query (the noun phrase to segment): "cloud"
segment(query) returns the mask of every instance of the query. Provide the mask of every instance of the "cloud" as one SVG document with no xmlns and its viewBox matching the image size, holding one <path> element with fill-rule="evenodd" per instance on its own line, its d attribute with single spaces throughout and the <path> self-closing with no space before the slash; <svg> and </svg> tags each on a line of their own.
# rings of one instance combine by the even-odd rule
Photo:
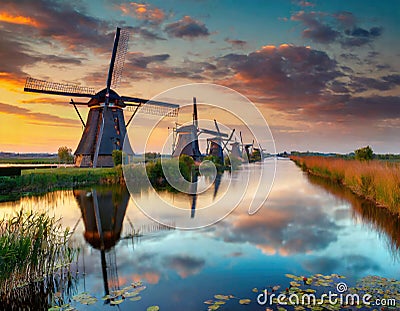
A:
<svg viewBox="0 0 400 311">
<path fill-rule="evenodd" d="M 347 28 L 354 27 L 356 22 L 356 18 L 353 13 L 346 11 L 342 11 L 335 14 L 333 14 L 333 17 L 339 22 L 341 26 Z"/>
<path fill-rule="evenodd" d="M 21 103 L 24 104 L 47 104 L 51 105 L 62 106 L 67 107 L 68 103 L 68 101 L 66 100 L 58 99 L 47 97 L 42 97 L 40 98 L 35 98 L 27 100 L 22 100 Z"/>
<path fill-rule="evenodd" d="M 160 24 L 165 19 L 165 15 L 164 11 L 156 7 L 143 3 L 132 2 L 128 3 L 124 3 L 117 7 L 121 10 L 124 15 L 132 16 L 140 20 L 143 20 L 149 23 L 154 24 Z"/>
<path fill-rule="evenodd" d="M 209 36 L 210 35 L 209 31 L 205 25 L 205 24 L 188 16 L 185 16 L 180 20 L 166 25 L 164 29 L 170 37 L 185 38 L 193 39 L 193 38 Z"/>
<path fill-rule="evenodd" d="M 383 31 L 384 30 L 380 27 L 373 27 L 368 30 L 363 28 L 357 27 L 356 27 L 351 30 L 346 30 L 345 33 L 346 37 L 345 37 L 341 40 L 341 44 L 344 48 L 355 47 L 359 47 L 367 44 L 372 42 L 375 39 L 381 36 Z"/>
<path fill-rule="evenodd" d="M 347 35 L 355 37 L 377 37 L 381 35 L 382 33 L 382 28 L 378 27 L 372 27 L 369 31 L 365 29 L 358 27 L 352 30 L 348 30 L 345 32 L 346 34 Z"/>
<path fill-rule="evenodd" d="M 170 54 L 159 54 L 147 56 L 145 56 L 141 53 L 132 53 L 128 55 L 127 60 L 127 65 L 131 64 L 134 67 L 143 69 L 147 68 L 149 64 L 154 63 L 161 63 L 165 61 L 170 58 Z"/>
<path fill-rule="evenodd" d="M 94 48 L 100 51 L 105 51 L 104 42 L 112 42 L 113 34 L 110 23 L 87 14 L 84 8 L 74 6 L 74 2 L 57 2 L 48 0 L 26 1 L 17 2 L 9 0 L 3 0 L 0 12 L 0 17 L 3 13 L 3 17 L 0 22 L 6 30 L 18 35 L 17 36 L 29 38 L 27 34 L 37 40 L 42 39 L 42 43 L 52 44 L 47 40 L 53 40 L 58 42 L 68 49 L 76 51 L 81 51 L 87 48 Z M 8 12 L 13 12 L 13 16 L 17 16 L 25 17 L 33 22 L 22 23 L 17 19 L 10 18 L 5 21 L 4 14 Z"/>
<path fill-rule="evenodd" d="M 327 43 L 331 43 L 335 41 L 339 35 L 339 32 L 335 30 L 330 26 L 321 22 L 321 18 L 325 14 L 318 12 L 307 12 L 301 11 L 291 16 L 291 20 L 295 21 L 299 21 L 303 23 L 307 28 L 303 30 L 302 34 L 304 38 L 308 38 L 315 42 L 320 43 L 326 44 Z"/>
<path fill-rule="evenodd" d="M 259 98 L 265 96 L 277 98 L 295 97 L 298 101 L 301 98 L 307 98 L 313 95 L 318 95 L 325 91 L 327 83 L 343 75 L 337 67 L 336 61 L 332 59 L 324 52 L 304 47 L 284 44 L 278 47 L 272 46 L 265 46 L 258 50 L 247 55 L 233 54 L 229 54 L 217 59 L 217 67 L 224 66 L 228 67 L 234 74 L 232 78 L 226 79 L 224 83 L 228 86 L 235 88 L 244 93 L 252 93 L 252 95 Z"/>
<path fill-rule="evenodd" d="M 0 103 L 0 113 L 4 114 L 15 115 L 15 116 L 27 119 L 29 124 L 36 124 L 50 126 L 56 126 L 75 127 L 79 126 L 79 121 L 75 120 L 64 118 L 50 114 L 33 112 L 28 109 L 4 103 Z"/>
<path fill-rule="evenodd" d="M 175 256 L 168 257 L 164 259 L 167 266 L 177 271 L 177 272 L 183 279 L 189 276 L 198 274 L 205 265 L 205 260 L 201 258 L 194 257 L 189 255 L 173 255 Z"/>
<path fill-rule="evenodd" d="M 139 35 L 142 39 L 147 40 L 153 41 L 158 40 L 167 40 L 158 34 L 147 29 L 142 27 L 137 26 L 135 27 L 131 27 L 133 35 Z"/>
<path fill-rule="evenodd" d="M 400 85 L 400 74 L 393 74 L 391 75 L 384 76 L 380 78 L 374 78 L 355 76 L 352 77 L 352 81 L 350 85 L 354 92 L 362 92 L 370 90 L 378 90 L 383 91 L 390 90 Z"/>
<path fill-rule="evenodd" d="M 39 25 L 38 21 L 28 16 L 16 15 L 10 14 L 6 12 L 0 12 L 0 22 L 3 22 L 13 24 L 24 25 L 28 25 L 36 27 L 39 27 Z"/>
<path fill-rule="evenodd" d="M 232 39 L 226 38 L 225 41 L 226 42 L 230 44 L 235 48 L 239 48 L 240 49 L 244 48 L 247 44 L 247 41 L 236 39 Z"/>
<path fill-rule="evenodd" d="M 302 7 L 314 7 L 315 5 L 315 4 L 309 1 L 301 0 L 297 2 L 298 5 Z"/>
<path fill-rule="evenodd" d="M 38 61 L 38 57 L 33 55 L 32 51 L 28 45 L 24 43 L 19 42 L 11 33 L 0 29 L 0 58 L 2 61 L 2 65 L 0 69 L 0 72 L 4 74 L 13 74 L 17 77 L 22 77 L 26 75 L 22 70 L 23 66 L 29 65 Z"/>
</svg>

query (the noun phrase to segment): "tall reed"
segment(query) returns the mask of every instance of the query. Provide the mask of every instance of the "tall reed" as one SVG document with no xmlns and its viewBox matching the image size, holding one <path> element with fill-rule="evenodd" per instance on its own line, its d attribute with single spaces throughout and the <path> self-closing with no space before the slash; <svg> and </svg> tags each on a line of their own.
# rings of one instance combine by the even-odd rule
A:
<svg viewBox="0 0 400 311">
<path fill-rule="evenodd" d="M 400 164 L 393 162 L 387 162 L 374 160 L 370 161 L 362 161 L 334 158 L 314 156 L 308 157 L 300 157 L 294 156 L 290 158 L 304 170 L 312 174 L 333 180 L 346 186 L 355 193 L 386 207 L 392 212 L 400 215 Z"/>
<path fill-rule="evenodd" d="M 60 272 L 68 268 L 73 261 L 77 254 L 78 250 L 70 245 L 69 241 L 70 235 L 69 229 L 62 229 L 60 222 L 54 218 L 49 216 L 45 213 L 38 213 L 32 212 L 25 213 L 22 210 L 11 217 L 0 220 L 0 295 L 1 299 L 5 299 L 11 292 L 27 286 L 35 282 L 40 282 L 45 280 L 56 272 Z"/>
</svg>

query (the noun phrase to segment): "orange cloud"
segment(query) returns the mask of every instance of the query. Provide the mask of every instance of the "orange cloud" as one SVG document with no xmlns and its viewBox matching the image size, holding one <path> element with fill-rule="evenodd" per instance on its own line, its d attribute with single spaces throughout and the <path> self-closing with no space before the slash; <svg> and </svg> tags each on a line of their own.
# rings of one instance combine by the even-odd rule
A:
<svg viewBox="0 0 400 311">
<path fill-rule="evenodd" d="M 131 2 L 129 3 L 125 3 L 120 5 L 119 8 L 123 13 L 125 15 L 129 15 L 137 18 L 143 20 L 147 20 L 157 24 L 162 22 L 163 21 L 165 17 L 165 13 L 160 9 L 155 7 L 150 7 L 150 5 L 142 3 Z"/>
<path fill-rule="evenodd" d="M 9 73 L 1 72 L 0 73 L 0 81 L 1 89 L 4 89 L 10 91 L 19 92 L 23 93 L 22 92 L 25 82 L 25 78 L 20 78 L 15 75 Z"/>
<path fill-rule="evenodd" d="M 158 273 L 154 272 L 146 272 L 143 274 L 134 274 L 132 277 L 132 281 L 136 282 L 138 281 L 145 280 L 150 284 L 156 284 L 158 283 L 160 279 L 160 275 Z"/>
<path fill-rule="evenodd" d="M 0 22 L 4 22 L 13 24 L 26 25 L 32 26 L 35 27 L 39 27 L 39 23 L 34 19 L 33 18 L 19 15 L 12 15 L 8 13 L 4 12 L 1 12 L 0 15 Z"/>
</svg>

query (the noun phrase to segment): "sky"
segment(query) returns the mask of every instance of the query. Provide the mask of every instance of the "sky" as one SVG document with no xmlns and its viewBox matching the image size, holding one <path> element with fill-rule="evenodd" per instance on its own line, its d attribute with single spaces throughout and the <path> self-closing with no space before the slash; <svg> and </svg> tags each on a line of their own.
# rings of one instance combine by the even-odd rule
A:
<svg viewBox="0 0 400 311">
<path fill-rule="evenodd" d="M 26 76 L 57 82 L 76 84 L 102 90 L 105 86 L 115 30 L 117 26 L 129 29 L 130 39 L 122 79 L 117 91 L 123 95 L 150 98 L 171 88 L 190 83 L 214 83 L 228 87 L 244 95 L 256 105 L 267 121 L 274 137 L 277 151 L 293 150 L 347 153 L 369 144 L 377 153 L 400 153 L 399 135 L 400 131 L 400 25 L 400 1 L 324 1 L 318 0 L 256 1 L 220 1 L 192 0 L 131 2 L 127 1 L 102 1 L 2 0 L 0 13 L 0 151 L 23 152 L 56 152 L 59 146 L 65 145 L 75 150 L 82 133 L 81 123 L 67 97 L 23 92 Z M 85 120 L 88 109 L 80 108 Z"/>
</svg>

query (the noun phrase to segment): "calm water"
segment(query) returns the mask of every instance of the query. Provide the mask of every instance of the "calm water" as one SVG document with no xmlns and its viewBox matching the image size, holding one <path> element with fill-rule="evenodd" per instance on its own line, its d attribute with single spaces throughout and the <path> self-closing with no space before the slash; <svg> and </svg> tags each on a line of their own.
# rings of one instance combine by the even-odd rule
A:
<svg viewBox="0 0 400 311">
<path fill-rule="evenodd" d="M 79 275 L 67 291 L 58 293 L 67 303 L 71 296 L 85 291 L 99 299 L 96 304 L 89 306 L 73 303 L 78 310 L 101 310 L 116 309 L 100 299 L 108 292 L 128 285 L 141 279 L 146 287 L 141 293 L 142 300 L 136 301 L 126 300 L 117 307 L 122 310 L 144 310 L 151 305 L 159 305 L 161 310 L 208 310 L 203 302 L 218 294 L 232 294 L 238 297 L 252 299 L 251 306 L 242 306 L 237 303 L 228 304 L 219 310 L 266 310 L 254 302 L 256 295 L 251 288 L 279 285 L 285 288 L 291 280 L 285 277 L 286 272 L 297 275 L 326 274 L 335 273 L 346 276 L 346 282 L 351 285 L 368 274 L 400 279 L 400 265 L 398 257 L 400 242 L 400 227 L 399 220 L 358 199 L 351 194 L 321 180 L 307 177 L 291 161 L 279 160 L 276 179 L 268 200 L 257 214 L 248 216 L 245 202 L 225 219 L 210 227 L 194 231 L 171 230 L 156 224 L 143 215 L 130 198 L 126 188 L 114 187 L 53 192 L 41 197 L 20 199 L 20 201 L 0 204 L 0 216 L 21 209 L 45 210 L 50 214 L 62 218 L 63 225 L 75 229 L 73 236 L 74 244 L 83 248 L 79 257 Z M 163 192 L 158 194 L 164 199 L 186 206 L 188 219 L 196 220 L 197 208 L 224 193 L 224 187 L 217 189 L 213 188 L 196 198 L 188 195 Z M 99 207 L 103 239 L 103 245 L 100 241 L 94 214 L 96 203 Z M 151 203 L 155 194 L 151 191 L 142 190 L 138 196 L 145 202 Z M 140 230 L 142 236 L 138 238 L 128 238 L 134 230 Z M 240 187 L 240 172 L 232 181 L 236 187 Z M 250 166 L 243 169 L 257 169 L 257 166 Z M 171 226 L 175 222 L 171 214 Z M 262 165 L 272 165 L 267 161 Z"/>
</svg>

